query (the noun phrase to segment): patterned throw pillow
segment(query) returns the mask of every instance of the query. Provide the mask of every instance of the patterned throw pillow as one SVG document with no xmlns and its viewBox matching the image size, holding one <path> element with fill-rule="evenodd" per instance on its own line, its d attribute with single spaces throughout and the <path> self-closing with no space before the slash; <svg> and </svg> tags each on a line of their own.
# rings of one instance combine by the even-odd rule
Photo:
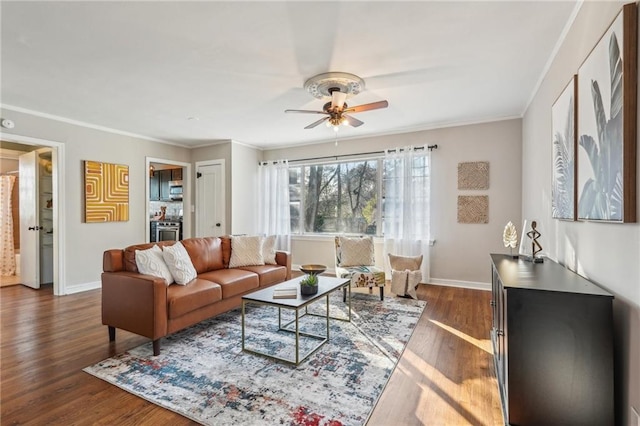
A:
<svg viewBox="0 0 640 426">
<path fill-rule="evenodd" d="M 351 266 L 365 266 L 374 265 L 375 261 L 374 248 L 372 237 L 352 238 L 344 237 L 340 237 L 341 262 L 340 266 L 346 267 Z"/>
<path fill-rule="evenodd" d="M 275 247 L 276 241 L 276 235 L 272 235 L 264 238 L 262 249 L 263 258 L 264 260 L 264 264 L 269 264 L 276 265 L 276 251 Z"/>
<path fill-rule="evenodd" d="M 141 274 L 145 274 L 163 278 L 168 285 L 175 281 L 164 260 L 162 249 L 157 245 L 155 245 L 149 249 L 143 250 L 135 250 L 135 259 L 138 270 Z"/>
<path fill-rule="evenodd" d="M 231 236 L 231 255 L 229 263 L 229 268 L 244 266 L 264 265 L 265 263 L 262 251 L 263 237 L 259 236 Z"/>
<path fill-rule="evenodd" d="M 420 269 L 423 259 L 423 255 L 415 256 L 397 256 L 389 253 L 389 259 L 390 265 L 392 270 L 399 271 L 403 271 L 407 270 L 412 271 L 416 271 Z"/>
<path fill-rule="evenodd" d="M 184 285 L 197 277 L 197 273 L 187 252 L 181 242 L 178 242 L 171 246 L 167 246 L 163 247 L 163 257 L 176 283 L 179 284 Z"/>
</svg>

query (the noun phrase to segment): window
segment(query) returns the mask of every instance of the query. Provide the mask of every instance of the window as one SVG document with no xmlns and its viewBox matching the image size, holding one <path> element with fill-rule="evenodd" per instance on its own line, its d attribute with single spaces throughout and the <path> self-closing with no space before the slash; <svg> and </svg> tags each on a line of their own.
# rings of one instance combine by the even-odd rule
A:
<svg viewBox="0 0 640 426">
<path fill-rule="evenodd" d="M 291 229 L 293 234 L 312 233 L 352 233 L 377 235 L 379 231 L 379 187 L 382 159 L 372 159 L 349 162 L 289 166 Z"/>
</svg>

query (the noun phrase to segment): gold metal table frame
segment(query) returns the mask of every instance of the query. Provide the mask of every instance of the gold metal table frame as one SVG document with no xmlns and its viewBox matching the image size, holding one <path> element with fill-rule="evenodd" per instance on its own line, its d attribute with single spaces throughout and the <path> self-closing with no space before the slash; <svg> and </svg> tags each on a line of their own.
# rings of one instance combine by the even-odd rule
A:
<svg viewBox="0 0 640 426">
<path fill-rule="evenodd" d="M 319 290 L 315 295 L 307 296 L 300 296 L 299 289 L 299 282 L 303 276 L 265 289 L 250 293 L 242 297 L 242 351 L 292 364 L 297 366 L 321 348 L 329 339 L 330 319 L 351 322 L 351 291 L 350 280 L 346 279 L 319 276 Z M 246 348 L 246 337 L 245 328 L 246 304 L 273 306 L 278 308 L 278 331 L 282 331 L 295 334 L 295 356 L 294 360 L 275 355 L 256 349 Z M 329 295 L 335 291 L 346 287 L 348 295 L 345 301 L 348 306 L 347 318 L 330 316 Z M 326 318 L 326 333 L 321 335 L 300 331 L 300 319 L 307 315 Z M 273 299 L 273 289 L 292 286 L 298 287 L 298 295 L 296 299 Z M 300 336 L 307 337 L 318 341 L 311 349 L 304 354 L 300 354 Z M 307 307 L 325 298 L 326 309 L 324 315 L 309 312 Z M 289 309 L 295 312 L 294 319 L 284 324 L 282 322 L 282 309 Z"/>
</svg>

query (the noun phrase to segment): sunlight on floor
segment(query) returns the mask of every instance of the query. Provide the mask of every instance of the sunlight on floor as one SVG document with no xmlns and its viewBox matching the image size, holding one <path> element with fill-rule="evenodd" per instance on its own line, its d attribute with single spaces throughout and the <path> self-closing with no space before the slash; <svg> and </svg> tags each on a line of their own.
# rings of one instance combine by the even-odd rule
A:
<svg viewBox="0 0 640 426">
<path fill-rule="evenodd" d="M 490 339 L 484 339 L 480 340 L 472 337 L 462 332 L 435 320 L 429 320 L 429 321 L 447 331 L 460 338 L 492 355 L 493 354 Z"/>
<path fill-rule="evenodd" d="M 422 410 L 426 407 L 433 411 L 444 411 L 453 408 L 457 415 L 455 425 L 485 425 L 472 411 L 473 403 L 473 395 L 464 393 L 464 387 L 450 379 L 436 368 L 428 363 L 413 351 L 406 350 L 403 355 L 403 361 L 396 367 L 402 374 L 413 379 L 420 392 L 416 406 L 416 410 Z M 481 378 L 467 380 L 466 382 L 472 381 L 482 382 Z M 425 417 L 420 413 L 416 412 L 416 417 L 421 418 Z M 438 398 L 441 401 L 436 403 L 434 398 Z"/>
</svg>

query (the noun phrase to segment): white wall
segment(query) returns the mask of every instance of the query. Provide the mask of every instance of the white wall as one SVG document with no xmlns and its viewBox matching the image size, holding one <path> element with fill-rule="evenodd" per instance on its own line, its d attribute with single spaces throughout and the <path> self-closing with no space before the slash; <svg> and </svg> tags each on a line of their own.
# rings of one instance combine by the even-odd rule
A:
<svg viewBox="0 0 640 426">
<path fill-rule="evenodd" d="M 617 424 L 628 426 L 637 424 L 632 421 L 631 404 L 640 412 L 640 224 L 618 224 L 558 221 L 551 218 L 551 183 L 552 175 L 551 106 L 596 43 L 620 10 L 622 3 L 610 2 L 585 2 L 523 119 L 523 217 L 537 220 L 542 237 L 542 245 L 549 256 L 612 292 L 616 298 L 614 302 L 616 381 L 616 392 Z M 638 150 L 638 163 L 640 166 L 640 150 Z M 638 199 L 638 212 L 640 212 L 640 196 Z M 640 174 L 638 174 L 638 188 L 640 188 Z"/>
<path fill-rule="evenodd" d="M 262 155 L 261 151 L 243 144 L 232 142 L 231 149 L 231 234 L 256 234 L 257 230 L 257 218 L 256 214 L 258 205 L 257 200 L 257 187 L 258 163 L 261 159 Z"/>
<path fill-rule="evenodd" d="M 64 143 L 65 149 L 65 170 L 60 171 L 65 175 L 65 213 L 66 229 L 62 237 L 66 244 L 66 253 L 61 253 L 66 275 L 64 285 L 66 293 L 99 286 L 102 267 L 102 256 L 105 249 L 120 248 L 145 241 L 146 229 L 148 220 L 145 214 L 146 202 L 145 186 L 148 175 L 145 156 L 158 157 L 179 161 L 190 161 L 190 151 L 184 148 L 106 132 L 9 110 L 1 110 L 1 116 L 12 120 L 16 123 L 10 134 Z M 129 165 L 129 222 L 96 223 L 83 223 L 83 160 L 90 160 Z"/>
<path fill-rule="evenodd" d="M 393 135 L 341 141 L 335 146 L 333 142 L 299 147 L 291 147 L 264 151 L 264 160 L 286 159 L 290 160 L 331 155 L 340 155 L 376 151 L 411 145 L 417 146 L 437 144 L 439 149 L 432 151 L 432 210 L 431 215 L 432 237 L 437 242 L 431 249 L 431 283 L 472 286 L 490 288 L 489 252 L 507 252 L 502 243 L 502 235 L 505 224 L 510 221 L 516 224 L 521 223 L 521 120 L 515 119 L 488 123 Z M 332 237 L 304 237 L 292 239 L 292 259 L 294 264 L 322 263 L 334 267 L 334 245 Z M 458 162 L 488 161 L 490 165 L 490 189 L 486 191 L 457 191 L 457 170 Z M 489 195 L 489 224 L 457 224 L 457 195 Z M 383 266 L 384 255 L 380 241 L 376 246 L 378 265 Z"/>
</svg>

